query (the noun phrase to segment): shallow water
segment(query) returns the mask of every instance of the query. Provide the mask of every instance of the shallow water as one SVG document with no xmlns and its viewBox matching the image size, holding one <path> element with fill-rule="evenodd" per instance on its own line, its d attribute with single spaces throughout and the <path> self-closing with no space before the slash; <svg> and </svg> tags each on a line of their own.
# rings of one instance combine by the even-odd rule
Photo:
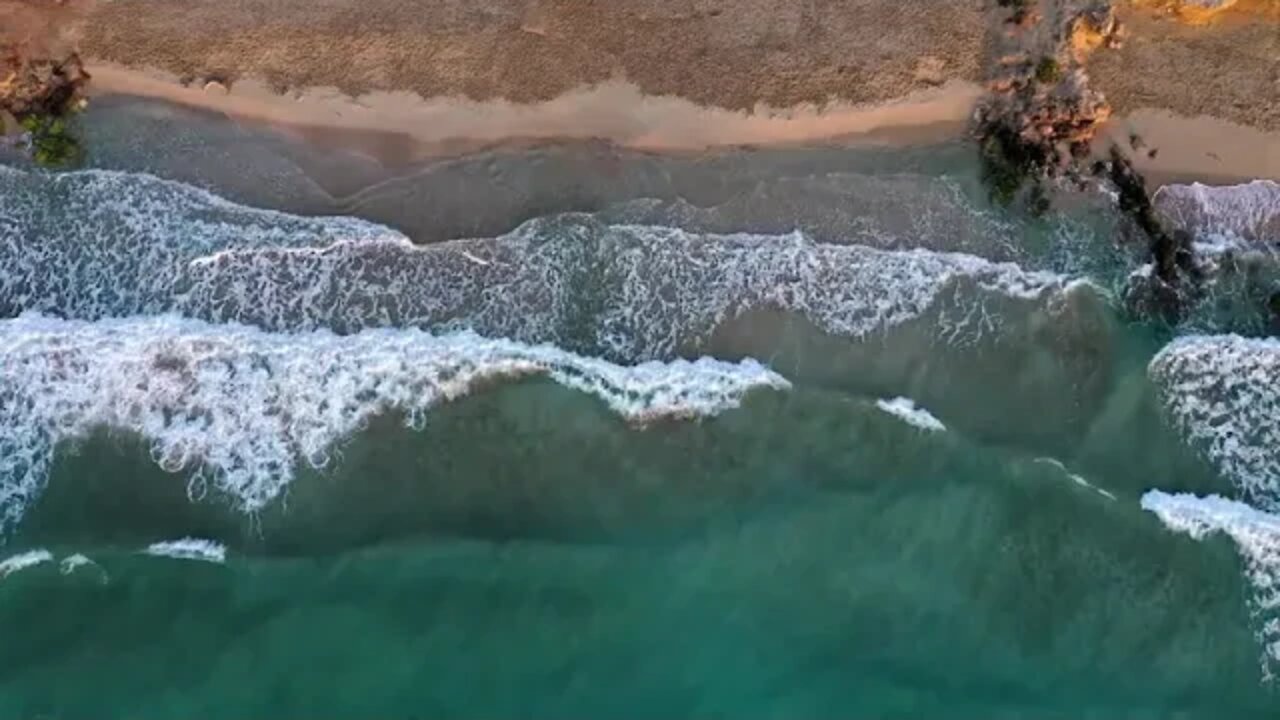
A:
<svg viewBox="0 0 1280 720">
<path fill-rule="evenodd" d="M 955 148 L 935 155 L 742 156 L 703 164 L 616 157 L 617 194 L 534 203 L 501 201 L 468 232 L 456 232 L 476 198 L 431 193 L 472 172 L 466 161 L 364 190 L 337 203 L 355 217 L 303 218 L 234 204 L 186 185 L 112 169 L 51 177 L 0 168 L 0 502 L 7 528 L 0 559 L 0 717 L 275 716 L 607 716 L 1274 717 L 1280 652 L 1280 433 L 1280 347 L 1272 340 L 1193 335 L 1234 325 L 1231 307 L 1174 329 L 1138 322 L 1124 308 L 1125 283 L 1142 258 L 1116 239 L 1119 220 L 1079 197 L 1039 220 L 988 207 L 963 156 Z M 1205 243 L 1229 240 L 1267 266 L 1266 192 L 1249 187 L 1246 201 L 1170 191 L 1167 211 Z M 499 159 L 505 179 L 545 174 L 551 149 Z M 412 202 L 397 216 L 384 209 L 419 195 L 435 197 L 438 226 Z M 274 191 L 272 207 L 288 210 L 290 193 Z M 572 178 L 563 161 L 546 177 Z"/>
</svg>

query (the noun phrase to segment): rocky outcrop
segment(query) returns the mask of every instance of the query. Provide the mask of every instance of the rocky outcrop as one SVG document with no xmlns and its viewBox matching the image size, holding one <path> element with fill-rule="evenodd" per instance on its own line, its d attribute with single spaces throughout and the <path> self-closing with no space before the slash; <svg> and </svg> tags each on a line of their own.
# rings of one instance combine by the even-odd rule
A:
<svg viewBox="0 0 1280 720">
<path fill-rule="evenodd" d="M 78 55 L 72 53 L 60 59 L 27 57 L 15 48 L 0 51 L 0 108 L 19 120 L 29 116 L 60 117 L 75 108 L 82 98 L 83 89 L 89 78 Z"/>
<path fill-rule="evenodd" d="M 0 130 L 4 130 L 0 139 L 5 145 L 25 148 L 37 164 L 49 167 L 63 167 L 76 164 L 82 155 L 80 144 L 65 117 L 84 106 L 83 89 L 89 78 L 76 54 L 71 52 L 60 58 L 31 57 L 12 46 L 0 50 Z"/>
<path fill-rule="evenodd" d="M 975 132 L 981 144 L 984 173 L 995 199 L 1008 203 L 1023 197 L 1033 211 L 1044 211 L 1049 205 L 1045 182 L 1057 180 L 1083 187 L 1101 183 L 1115 196 L 1118 208 L 1130 221 L 1131 242 L 1142 245 L 1151 262 L 1130 289 L 1131 306 L 1142 315 L 1161 317 L 1175 323 L 1199 292 L 1203 274 L 1188 232 L 1169 230 L 1156 211 L 1143 178 L 1119 148 L 1112 147 L 1107 158 L 1095 160 L 1092 143 L 1102 124 L 1111 117 L 1111 108 L 1102 93 L 1091 87 L 1084 63 L 1097 49 L 1122 45 L 1125 33 L 1105 0 L 1003 0 L 1001 5 L 1009 8 L 1001 55 L 992 68 L 989 97 L 976 114 Z"/>
<path fill-rule="evenodd" d="M 991 71 L 988 100 L 977 110 L 975 132 L 981 144 L 987 177 L 996 199 L 1007 203 L 1028 188 L 1033 209 L 1044 209 L 1045 194 L 1041 183 L 1044 179 L 1065 176 L 1079 181 L 1086 175 L 1091 144 L 1099 126 L 1111 116 L 1110 107 L 1101 93 L 1091 88 L 1083 64 L 1089 51 L 1121 42 L 1122 32 L 1107 2 L 1035 2 L 1012 0 L 1001 4 L 1009 7 L 1001 54 Z"/>
</svg>

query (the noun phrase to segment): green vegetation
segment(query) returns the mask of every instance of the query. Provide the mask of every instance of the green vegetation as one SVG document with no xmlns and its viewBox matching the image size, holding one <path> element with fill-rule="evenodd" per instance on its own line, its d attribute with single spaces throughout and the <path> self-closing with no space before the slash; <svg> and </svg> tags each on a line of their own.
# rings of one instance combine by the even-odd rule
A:
<svg viewBox="0 0 1280 720">
<path fill-rule="evenodd" d="M 82 148 L 65 119 L 44 115 L 29 115 L 21 121 L 22 126 L 30 133 L 32 156 L 35 163 L 43 167 L 56 168 L 72 166 L 78 163 L 82 156 Z"/>
<path fill-rule="evenodd" d="M 1039 215 L 1048 209 L 1049 201 L 1040 182 L 1045 162 L 1042 150 L 1022 140 L 1009 127 L 1001 125 L 991 129 L 982 140 L 980 147 L 983 183 L 988 187 L 992 201 L 1007 206 L 1011 204 L 1028 181 L 1032 182 L 1028 209 Z"/>
<path fill-rule="evenodd" d="M 1061 80 L 1062 74 L 1060 66 L 1057 60 L 1051 57 L 1046 56 L 1041 59 L 1037 65 L 1035 72 L 1035 76 L 1037 81 L 1043 84 L 1054 84 Z"/>
</svg>

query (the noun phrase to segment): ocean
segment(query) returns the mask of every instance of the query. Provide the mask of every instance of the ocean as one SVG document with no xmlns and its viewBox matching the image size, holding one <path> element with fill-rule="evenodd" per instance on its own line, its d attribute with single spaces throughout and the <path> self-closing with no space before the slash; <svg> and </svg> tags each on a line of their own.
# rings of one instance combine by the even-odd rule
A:
<svg viewBox="0 0 1280 720">
<path fill-rule="evenodd" d="M 1279 289 L 1280 186 L 1263 181 L 1226 188 L 1168 186 L 1156 206 L 1201 248 L 1207 290 L 1177 325 L 1138 317 L 1132 298 L 1150 271 L 1123 223 L 1097 196 L 1066 193 L 1045 218 L 989 205 L 968 148 L 741 151 L 704 158 L 667 158 L 592 146 L 552 146 L 449 161 L 344 193 L 306 173 L 302 150 L 202 152 L 188 135 L 156 133 L 147 156 L 122 147 L 124 134 L 91 141 L 93 169 L 54 174 L 11 165 L 0 177 L 0 717 L 623 717 L 1276 718 L 1280 705 L 1280 348 L 1259 299 Z M 126 127 L 154 108 L 109 105 L 99 134 Z"/>
</svg>

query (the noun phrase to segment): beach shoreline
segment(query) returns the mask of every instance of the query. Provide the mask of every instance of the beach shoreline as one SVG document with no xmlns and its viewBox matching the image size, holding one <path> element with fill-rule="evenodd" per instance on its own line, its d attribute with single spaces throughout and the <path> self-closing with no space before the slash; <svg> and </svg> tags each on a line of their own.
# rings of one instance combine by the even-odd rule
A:
<svg viewBox="0 0 1280 720">
<path fill-rule="evenodd" d="M 121 95 L 151 99 L 221 113 L 238 121 L 366 154 L 391 167 L 502 146 L 583 140 L 605 141 L 630 150 L 680 153 L 749 146 L 781 146 L 850 141 L 889 145 L 940 142 L 961 136 L 983 91 L 979 85 L 955 80 L 884 103 L 858 104 L 839 102 L 783 108 L 760 106 L 749 112 L 702 106 L 681 97 L 644 95 L 635 85 L 620 80 L 582 87 L 549 101 L 525 104 L 506 101 L 477 101 L 460 98 L 425 98 L 408 92 L 376 92 L 352 98 L 333 88 L 316 88 L 280 94 L 252 78 L 226 86 L 199 87 L 182 84 L 177 77 L 160 71 L 135 69 L 104 62 L 89 62 L 92 96 Z"/>
<path fill-rule="evenodd" d="M 750 147 L 820 146 L 824 144 L 897 146 L 934 144 L 963 138 L 984 89 L 972 83 L 953 81 L 890 101 L 864 104 L 836 103 L 785 108 L 758 107 L 752 112 L 702 106 L 683 98 L 646 96 L 634 85 L 619 80 L 582 88 L 548 101 L 529 104 L 449 98 L 424 98 L 412 93 L 374 93 L 352 98 L 333 88 L 314 88 L 281 94 L 252 78 L 226 86 L 196 87 L 164 72 L 90 61 L 91 97 L 134 97 L 217 113 L 249 127 L 299 139 L 313 146 L 363 155 L 392 172 L 428 162 L 496 149 L 517 149 L 566 142 L 599 141 L 632 151 L 685 154 Z M 1148 108 L 1110 119 L 1093 144 L 1100 154 L 1113 144 L 1129 149 L 1135 135 L 1143 146 L 1130 155 L 1153 188 L 1172 183 L 1234 184 L 1255 179 L 1280 179 L 1280 134 L 1209 116 L 1182 117 L 1167 110 Z"/>
</svg>

